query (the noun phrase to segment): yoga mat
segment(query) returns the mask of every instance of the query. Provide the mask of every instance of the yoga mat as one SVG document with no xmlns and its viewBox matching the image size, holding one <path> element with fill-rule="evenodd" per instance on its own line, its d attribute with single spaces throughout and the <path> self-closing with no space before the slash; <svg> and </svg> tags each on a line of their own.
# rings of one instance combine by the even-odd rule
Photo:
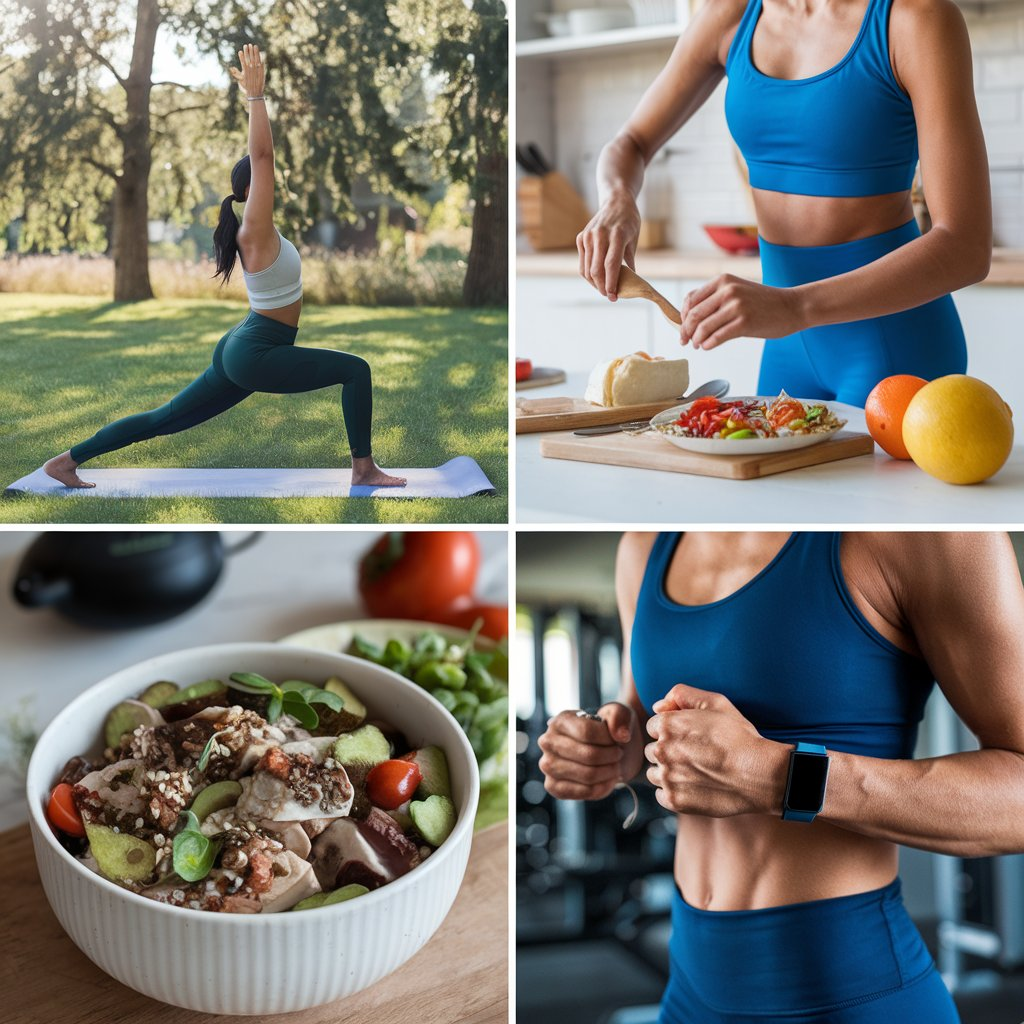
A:
<svg viewBox="0 0 1024 1024">
<path fill-rule="evenodd" d="M 68 489 L 45 474 L 41 468 L 9 485 L 4 491 L 5 495 L 32 493 L 62 497 L 70 495 L 105 498 L 152 497 L 377 497 L 386 498 L 461 497 L 496 494 L 495 489 L 475 460 L 466 456 L 459 456 L 436 468 L 388 468 L 387 472 L 408 478 L 406 487 L 351 486 L 351 469 L 247 468 L 186 469 L 177 468 L 99 469 L 82 468 L 80 476 L 96 485 L 95 489 Z"/>
</svg>

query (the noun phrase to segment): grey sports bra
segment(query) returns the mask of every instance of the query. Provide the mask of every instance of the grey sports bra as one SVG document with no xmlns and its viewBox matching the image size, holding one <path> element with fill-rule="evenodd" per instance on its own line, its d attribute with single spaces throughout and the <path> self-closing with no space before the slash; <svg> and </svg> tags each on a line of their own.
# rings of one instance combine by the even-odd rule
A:
<svg viewBox="0 0 1024 1024">
<path fill-rule="evenodd" d="M 280 246 L 278 256 L 270 266 L 263 270 L 251 273 L 243 270 L 243 275 L 248 293 L 250 305 L 253 310 L 266 310 L 279 308 L 291 304 L 302 297 L 301 259 L 295 246 L 278 231 Z"/>
</svg>

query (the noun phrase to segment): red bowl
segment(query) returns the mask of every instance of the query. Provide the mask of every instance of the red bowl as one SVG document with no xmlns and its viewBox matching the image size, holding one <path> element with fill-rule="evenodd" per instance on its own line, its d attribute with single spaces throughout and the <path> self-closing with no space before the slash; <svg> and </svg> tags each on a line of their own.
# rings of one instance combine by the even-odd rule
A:
<svg viewBox="0 0 1024 1024">
<path fill-rule="evenodd" d="M 758 252 L 759 247 L 757 230 L 756 226 L 712 225 L 704 225 L 703 229 L 715 244 L 728 253 L 733 254 L 750 254 Z"/>
</svg>

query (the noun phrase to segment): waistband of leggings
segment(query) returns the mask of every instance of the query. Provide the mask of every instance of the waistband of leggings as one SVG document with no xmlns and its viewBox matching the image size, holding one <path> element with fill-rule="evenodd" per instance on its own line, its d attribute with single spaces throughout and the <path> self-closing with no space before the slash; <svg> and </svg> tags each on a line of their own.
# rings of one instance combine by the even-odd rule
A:
<svg viewBox="0 0 1024 1024">
<path fill-rule="evenodd" d="M 241 330 L 245 329 L 257 331 L 262 339 L 289 343 L 294 342 L 297 335 L 298 327 L 285 324 L 254 310 L 250 310 L 246 317 L 235 330 Z"/>
<path fill-rule="evenodd" d="M 764 282 L 768 284 L 789 286 L 838 275 L 857 269 L 880 258 L 920 236 L 920 231 L 916 221 L 912 219 L 897 228 L 878 234 L 848 242 L 822 246 L 800 246 L 778 245 L 759 238 L 759 246 Z"/>
<path fill-rule="evenodd" d="M 900 902 L 902 898 L 901 881 L 898 875 L 892 882 L 880 888 L 860 893 L 751 910 L 715 911 L 702 910 L 687 903 L 679 888 L 675 888 L 675 904 L 678 912 L 706 927 L 719 920 L 732 932 L 741 922 L 765 921 L 782 928 L 799 926 L 801 918 L 813 918 L 817 927 L 831 919 L 841 920 L 858 911 L 888 901 Z"/>
</svg>

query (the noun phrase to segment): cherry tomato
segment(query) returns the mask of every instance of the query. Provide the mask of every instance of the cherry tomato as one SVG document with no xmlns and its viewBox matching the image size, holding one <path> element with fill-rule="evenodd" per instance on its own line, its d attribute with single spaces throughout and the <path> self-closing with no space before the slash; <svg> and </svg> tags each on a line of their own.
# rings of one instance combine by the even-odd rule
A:
<svg viewBox="0 0 1024 1024">
<path fill-rule="evenodd" d="M 418 765 L 414 762 L 397 759 L 382 761 L 370 771 L 366 778 L 367 794 L 372 804 L 384 810 L 394 810 L 413 796 L 422 779 L 422 774 Z"/>
<path fill-rule="evenodd" d="M 468 630 L 472 629 L 478 619 L 484 619 L 480 634 L 498 642 L 509 634 L 508 606 L 500 605 L 457 603 L 449 609 L 440 613 L 436 621 L 440 623 Z"/>
<path fill-rule="evenodd" d="M 61 831 L 69 835 L 80 838 L 85 836 L 85 829 L 80 815 L 74 803 L 71 786 L 66 783 L 59 783 L 51 793 L 47 809 L 47 816 L 52 825 Z"/>
<path fill-rule="evenodd" d="M 530 359 L 516 357 L 515 376 L 516 381 L 528 380 L 531 376 L 533 372 L 533 365 Z"/>
<path fill-rule="evenodd" d="M 359 570 L 359 590 L 368 611 L 375 617 L 436 621 L 437 613 L 472 595 L 480 563 L 479 545 L 473 533 L 450 531 L 418 531 L 384 534 L 362 558 Z"/>
</svg>

